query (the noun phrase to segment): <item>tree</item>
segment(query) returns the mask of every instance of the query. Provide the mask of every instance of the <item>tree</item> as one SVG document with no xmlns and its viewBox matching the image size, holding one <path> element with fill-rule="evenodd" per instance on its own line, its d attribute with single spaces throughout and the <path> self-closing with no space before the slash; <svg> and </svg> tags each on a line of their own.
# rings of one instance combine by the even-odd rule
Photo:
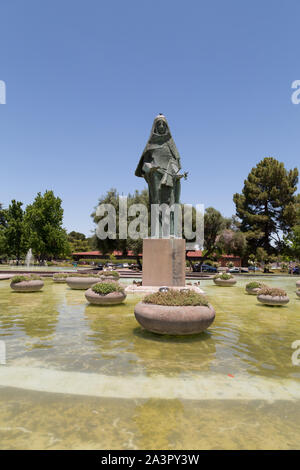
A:
<svg viewBox="0 0 300 470">
<path fill-rule="evenodd" d="M 271 253 L 282 246 L 283 236 L 289 233 L 295 222 L 296 215 L 295 206 L 295 192 L 297 188 L 298 178 L 298 172 L 297 167 L 289 171 L 285 170 L 284 164 L 271 157 L 268 157 L 259 162 L 256 167 L 252 169 L 247 178 L 244 182 L 244 186 L 241 194 L 234 194 L 233 199 L 236 205 L 236 213 L 241 221 L 241 230 L 246 233 L 249 246 L 251 252 L 255 253 L 258 247 L 262 247 L 267 253 Z"/>
<path fill-rule="evenodd" d="M 24 212 L 22 208 L 23 203 L 12 199 L 11 203 L 6 211 L 6 227 L 4 231 L 5 238 L 6 240 L 7 252 L 9 256 L 15 256 L 18 261 L 25 252 L 26 248 L 26 241 L 24 219 Z"/>
<path fill-rule="evenodd" d="M 127 251 L 132 249 L 137 243 L 142 244 L 142 239 L 130 241 L 130 238 L 124 239 L 119 239 L 119 194 L 116 189 L 112 188 L 104 195 L 99 198 L 98 204 L 110 204 L 114 207 L 116 214 L 116 239 L 111 239 L 107 238 L 103 240 L 99 238 L 95 235 L 93 238 L 94 246 L 98 248 L 103 254 L 111 253 L 115 250 L 119 250 L 126 255 Z M 127 205 L 128 209 L 133 204 L 143 204 L 149 207 L 148 191 L 145 189 L 140 192 L 136 190 L 133 194 L 128 194 L 127 199 Z M 96 225 L 100 218 L 96 214 L 95 210 L 91 215 Z M 127 229 L 129 223 L 135 217 L 127 217 Z M 150 225 L 150 217 L 147 218 Z"/>
<path fill-rule="evenodd" d="M 296 225 L 293 229 L 288 238 L 286 239 L 287 243 L 287 247 L 286 251 L 290 256 L 290 258 L 295 260 L 300 260 L 300 225 Z"/>
<path fill-rule="evenodd" d="M 142 268 L 142 267 L 139 254 L 140 255 L 142 253 L 143 249 L 143 240 L 140 238 L 136 240 L 130 239 L 128 239 L 128 243 L 127 245 L 128 251 L 131 250 L 133 254 L 136 258 L 137 263 L 140 269 Z"/>
<path fill-rule="evenodd" d="M 71 251 L 72 252 L 86 252 L 92 250 L 91 239 L 86 237 L 85 234 L 79 232 L 73 231 L 72 231 L 67 236 Z"/>
<path fill-rule="evenodd" d="M 296 223 L 289 234 L 285 239 L 285 247 L 284 254 L 285 254 L 292 260 L 296 260 L 294 259 L 300 260 L 300 195 L 298 194 L 296 198 L 296 202 L 295 206 L 296 208 Z"/>
<path fill-rule="evenodd" d="M 28 247 L 32 248 L 34 255 L 40 260 L 51 259 L 54 257 L 63 257 L 70 254 L 70 247 L 68 243 L 66 230 L 62 227 L 63 217 L 63 209 L 61 205 L 62 202 L 60 198 L 55 196 L 53 192 L 47 190 L 44 194 L 38 193 L 33 203 L 27 206 L 24 219 L 25 226 L 28 242 Z"/>
<path fill-rule="evenodd" d="M 212 207 L 208 207 L 205 211 L 204 218 L 204 242 L 203 261 L 211 256 L 220 252 L 218 244 L 218 237 L 229 221 L 223 217 L 221 213 Z"/>
<path fill-rule="evenodd" d="M 217 243 L 219 250 L 223 252 L 221 253 L 232 254 L 243 258 L 246 251 L 247 246 L 247 242 L 245 234 L 240 231 L 235 231 L 231 229 L 225 228 L 221 233 L 217 239 Z"/>
<path fill-rule="evenodd" d="M 2 204 L 0 204 L 0 257 L 6 255 L 6 249 L 7 247 L 5 233 L 5 229 L 7 226 L 6 213 L 7 212 L 3 209 Z"/>
</svg>

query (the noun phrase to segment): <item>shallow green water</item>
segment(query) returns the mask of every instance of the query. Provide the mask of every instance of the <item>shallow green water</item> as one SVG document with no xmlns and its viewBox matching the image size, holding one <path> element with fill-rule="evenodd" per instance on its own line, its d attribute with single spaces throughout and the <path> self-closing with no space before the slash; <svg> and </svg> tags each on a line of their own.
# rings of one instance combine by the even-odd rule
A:
<svg viewBox="0 0 300 470">
<path fill-rule="evenodd" d="M 12 388 L 3 379 L 0 391 L 0 448 L 264 448 L 300 448 L 300 400 L 288 394 L 289 384 L 300 383 L 300 366 L 292 364 L 292 343 L 300 338 L 300 300 L 295 296 L 295 280 L 285 277 L 268 279 L 269 285 L 282 287 L 287 290 L 291 300 L 286 307 L 276 308 L 259 305 L 255 297 L 244 294 L 244 286 L 250 279 L 239 279 L 237 287 L 225 288 L 216 286 L 210 281 L 201 281 L 201 286 L 206 292 L 216 311 L 216 320 L 206 333 L 192 337 L 164 337 L 145 332 L 136 323 L 133 313 L 134 305 L 140 299 L 132 295 L 128 296 L 124 305 L 107 307 L 91 306 L 86 303 L 83 291 L 70 290 L 65 284 L 55 284 L 48 278 L 42 293 L 17 293 L 10 290 L 8 281 L 0 281 L 0 339 L 6 342 L 7 364 L 0 367 L 0 375 L 6 369 L 28 371 L 33 374 L 28 383 L 33 385 L 25 387 L 23 379 Z M 69 384 L 64 395 L 64 384 L 58 384 L 47 374 L 40 385 L 36 377 L 41 369 L 64 371 Z M 91 385 L 96 373 L 104 379 L 99 390 Z M 90 382 L 90 396 L 82 396 L 81 384 Z M 231 387 L 225 398 L 222 394 L 222 382 Z M 111 384 L 117 376 L 121 379 L 116 392 Z M 197 380 L 204 384 L 197 400 Z M 159 392 L 152 397 L 151 388 L 155 382 Z M 274 392 L 267 392 L 269 381 L 273 381 Z M 136 381 L 141 378 L 148 379 L 144 386 Z M 248 381 L 254 389 L 247 394 Z M 132 398 L 131 387 L 137 390 Z"/>
</svg>

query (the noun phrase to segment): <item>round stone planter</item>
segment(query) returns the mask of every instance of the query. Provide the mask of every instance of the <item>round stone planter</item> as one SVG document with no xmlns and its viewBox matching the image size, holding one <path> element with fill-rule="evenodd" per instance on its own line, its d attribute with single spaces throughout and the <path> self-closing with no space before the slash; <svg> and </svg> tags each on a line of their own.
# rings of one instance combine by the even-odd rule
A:
<svg viewBox="0 0 300 470">
<path fill-rule="evenodd" d="M 300 288 L 300 280 L 296 282 L 297 289 L 298 288 Z"/>
<path fill-rule="evenodd" d="M 53 276 L 53 281 L 56 283 L 66 283 L 66 279 L 68 279 L 63 277 L 61 278 L 54 278 Z"/>
<path fill-rule="evenodd" d="M 32 280 L 30 281 L 23 281 L 16 283 L 11 283 L 10 286 L 14 291 L 19 292 L 35 292 L 41 290 L 45 283 L 41 280 Z"/>
<path fill-rule="evenodd" d="M 213 322 L 215 318 L 215 312 L 212 306 L 167 306 L 152 304 L 148 304 L 140 301 L 135 307 L 134 313 L 137 321 L 143 328 L 149 331 L 160 334 L 177 335 L 190 335 L 199 333 L 207 329 Z"/>
<path fill-rule="evenodd" d="M 66 282 L 70 288 L 74 289 L 85 290 L 89 288 L 100 281 L 100 278 L 90 277 L 68 277 L 67 279 L 66 277 Z"/>
<path fill-rule="evenodd" d="M 92 304 L 101 305 L 114 305 L 122 303 L 125 299 L 127 295 L 123 292 L 112 292 L 108 294 L 104 295 L 102 295 L 95 293 L 92 289 L 88 289 L 85 293 L 85 296 L 88 302 Z"/>
<path fill-rule="evenodd" d="M 108 281 L 110 282 L 115 281 L 113 282 L 118 282 L 119 280 L 120 279 L 113 276 L 100 276 L 101 283 L 102 282 Z"/>
<path fill-rule="evenodd" d="M 296 295 L 299 297 L 300 297 L 300 289 L 296 291 Z"/>
<path fill-rule="evenodd" d="M 259 288 L 248 288 L 246 287 L 245 289 L 248 294 L 251 295 L 256 295 L 256 297 L 261 289 L 261 288 L 257 287 Z"/>
<path fill-rule="evenodd" d="M 227 280 L 221 279 L 213 279 L 214 283 L 218 286 L 226 287 L 230 287 L 235 285 L 237 281 L 233 278 Z"/>
<path fill-rule="evenodd" d="M 264 295 L 262 294 L 257 296 L 257 300 L 262 303 L 266 305 L 274 306 L 278 306 L 285 305 L 289 302 L 289 297 L 287 296 L 278 296 Z"/>
</svg>

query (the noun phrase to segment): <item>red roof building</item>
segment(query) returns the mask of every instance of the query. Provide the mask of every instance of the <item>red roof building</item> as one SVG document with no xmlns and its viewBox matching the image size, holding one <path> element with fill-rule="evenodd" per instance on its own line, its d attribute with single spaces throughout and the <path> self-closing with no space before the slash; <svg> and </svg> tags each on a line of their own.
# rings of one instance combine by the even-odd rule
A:
<svg viewBox="0 0 300 470">
<path fill-rule="evenodd" d="M 100 258 L 105 259 L 109 259 L 109 255 L 104 255 L 99 251 L 91 251 L 89 252 L 76 252 L 72 253 L 72 257 L 76 260 L 83 259 L 98 259 Z M 232 262 L 235 267 L 241 267 L 241 258 L 237 256 L 229 254 L 230 255 L 221 255 L 218 261 L 222 267 L 226 267 L 228 262 Z M 124 254 L 120 251 L 115 250 L 112 254 L 114 255 L 116 259 L 136 259 L 136 256 L 130 249 L 127 254 Z M 188 251 L 186 254 L 187 259 L 193 261 L 201 261 L 202 257 L 202 250 L 197 250 L 195 251 Z M 142 258 L 142 254 L 139 254 L 139 257 Z"/>
</svg>

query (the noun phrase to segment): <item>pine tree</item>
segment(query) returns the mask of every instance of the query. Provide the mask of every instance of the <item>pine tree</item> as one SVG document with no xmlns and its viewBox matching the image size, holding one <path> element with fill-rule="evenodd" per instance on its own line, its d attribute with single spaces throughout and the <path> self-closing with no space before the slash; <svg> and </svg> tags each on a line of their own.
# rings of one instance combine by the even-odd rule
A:
<svg viewBox="0 0 300 470">
<path fill-rule="evenodd" d="M 262 247 L 267 253 L 271 253 L 282 246 L 282 242 L 283 236 L 289 233 L 296 220 L 295 198 L 294 194 L 297 188 L 298 178 L 298 169 L 286 170 L 284 164 L 271 157 L 266 157 L 253 168 L 244 182 L 244 186 L 241 194 L 236 193 L 233 197 L 236 207 L 236 213 L 241 221 L 241 230 L 246 233 L 248 242 L 251 252 L 256 252 L 257 247 Z"/>
</svg>

